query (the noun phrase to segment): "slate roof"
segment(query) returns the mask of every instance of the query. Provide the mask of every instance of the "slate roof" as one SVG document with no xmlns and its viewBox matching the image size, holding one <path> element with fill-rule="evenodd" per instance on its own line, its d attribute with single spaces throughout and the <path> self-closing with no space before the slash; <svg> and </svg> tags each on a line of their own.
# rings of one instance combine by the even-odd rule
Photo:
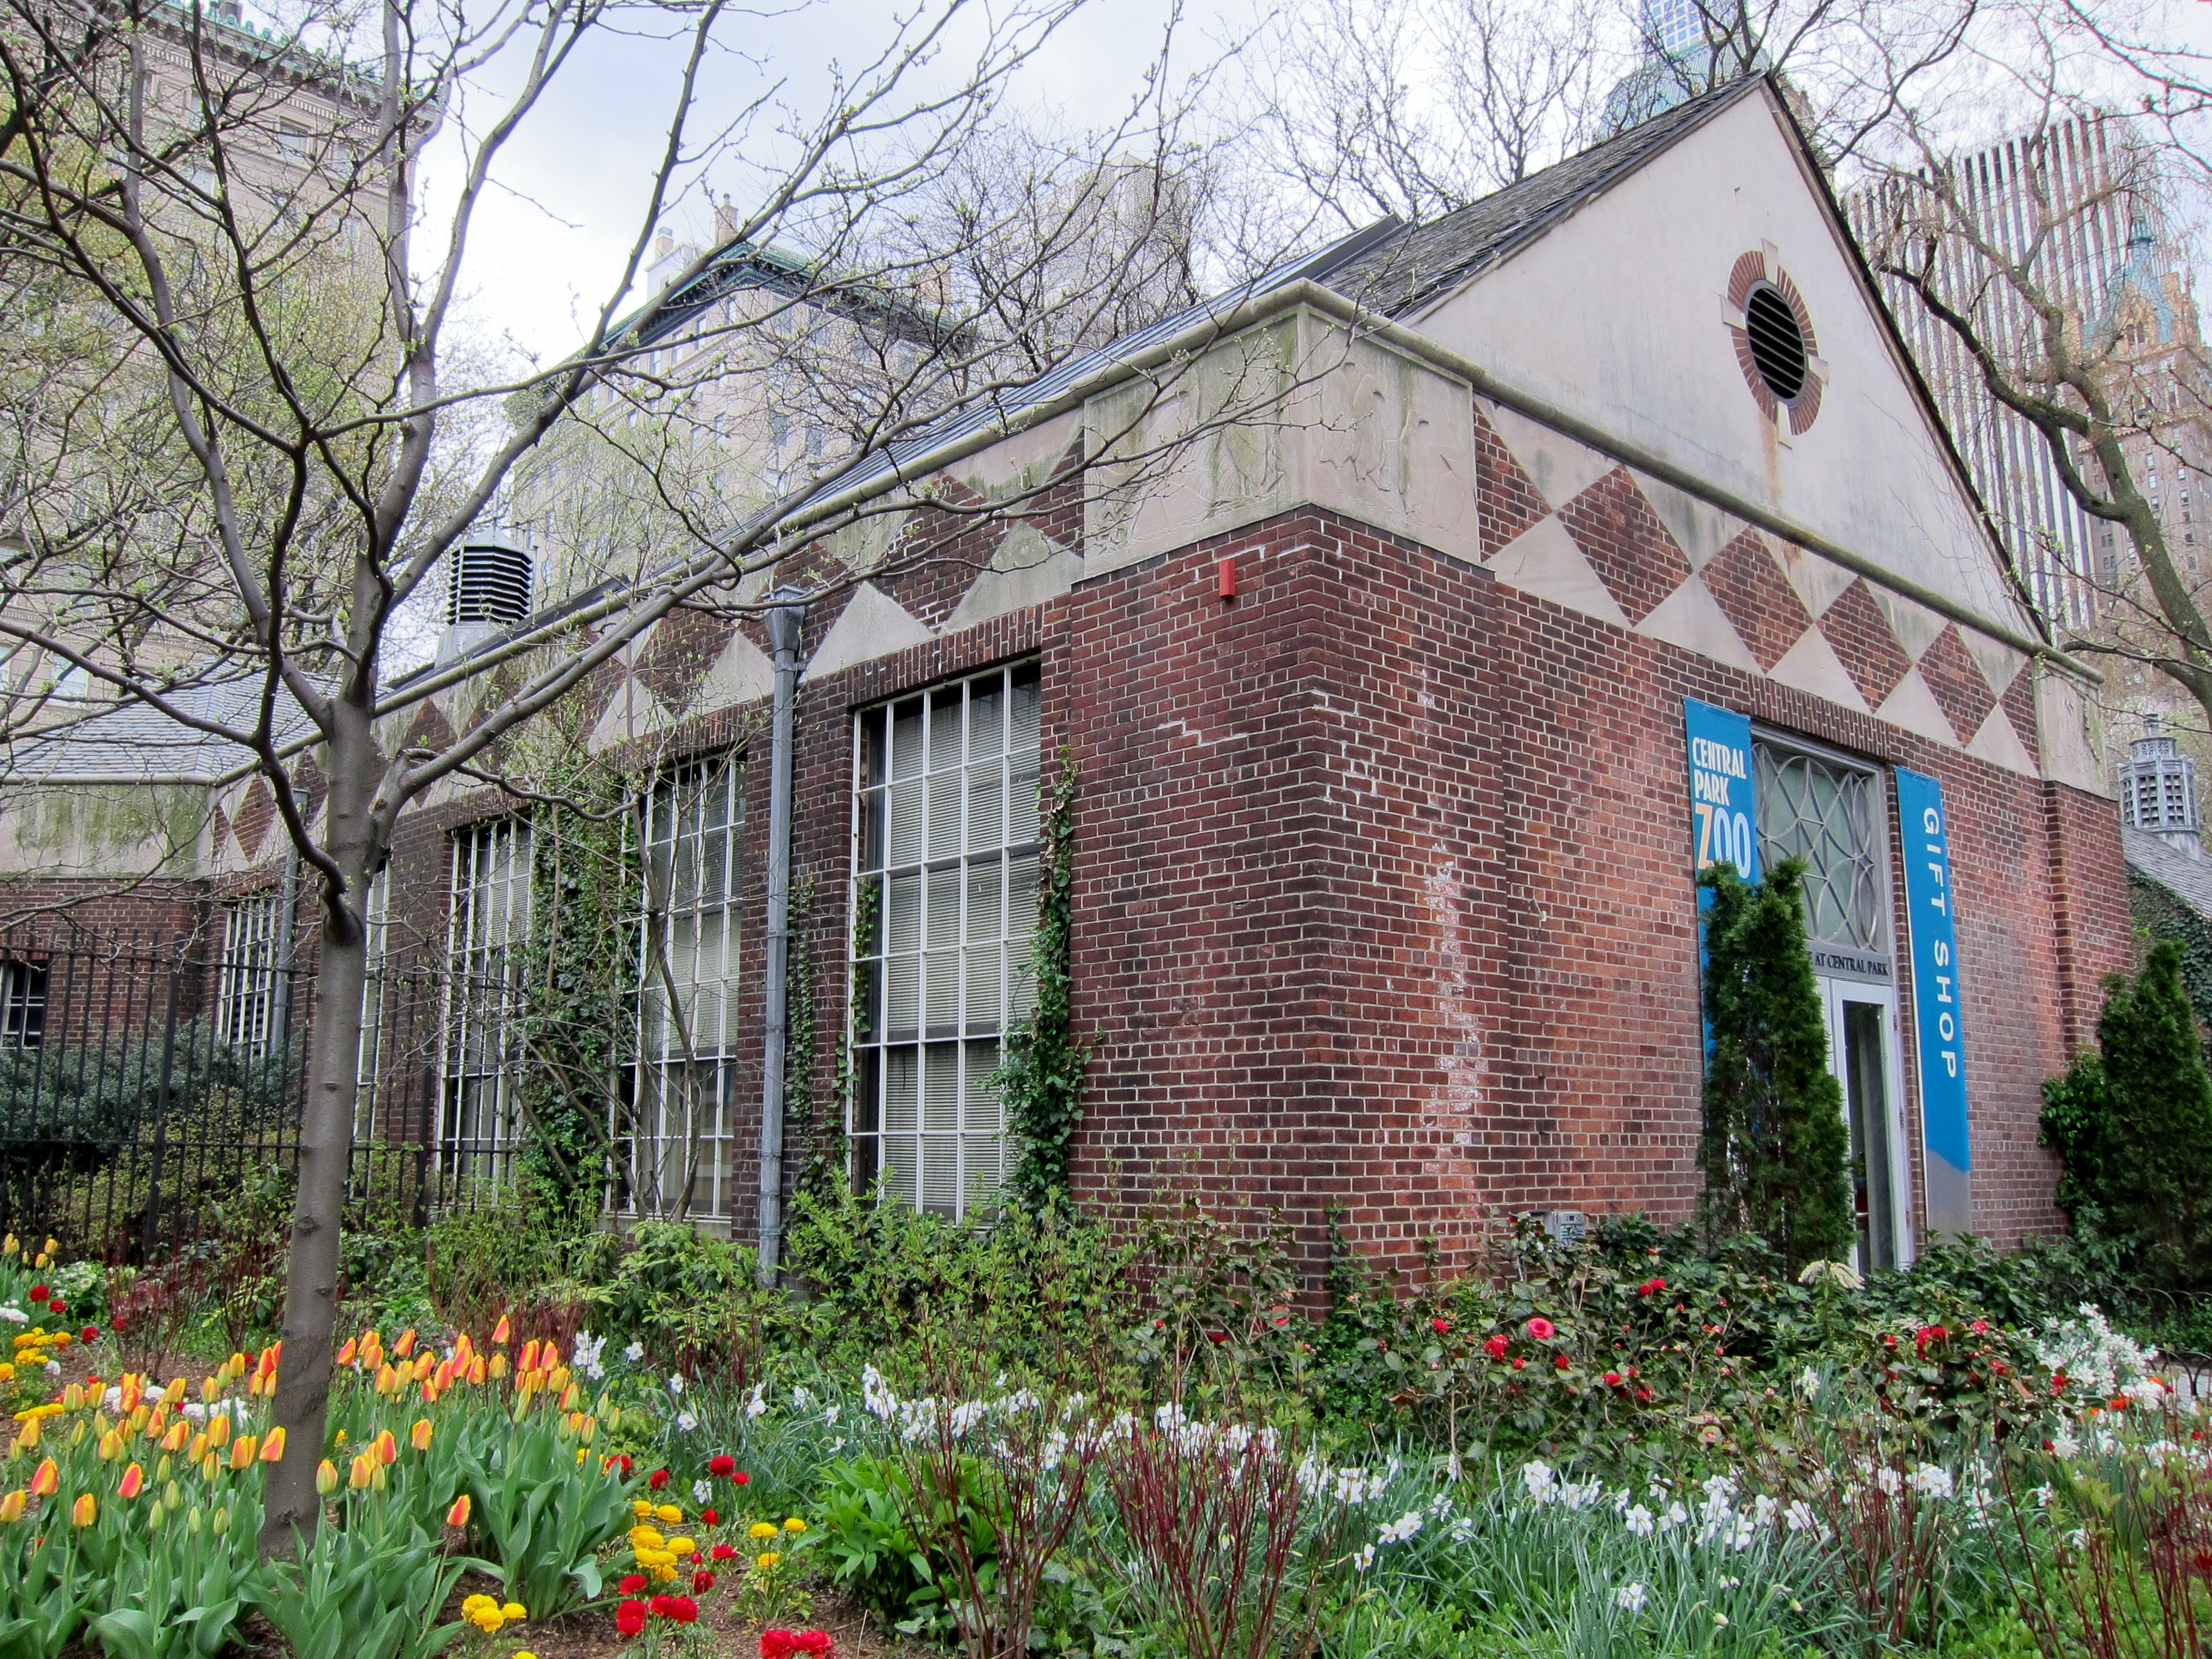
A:
<svg viewBox="0 0 2212 1659">
<path fill-rule="evenodd" d="M 1713 116 L 1756 88 L 1765 77 L 1753 76 L 1711 89 L 1612 138 L 1436 220 L 1407 227 L 1320 273 L 1318 280 L 1376 312 L 1401 316 L 1486 268 L 1503 262 L 1526 244 Z"/>
<path fill-rule="evenodd" d="M 2162 887 L 2206 919 L 2212 920 L 2212 858 L 2195 860 L 2148 832 L 2124 825 L 2121 831 L 2124 854 L 2130 869 Z"/>
<path fill-rule="evenodd" d="M 128 700 L 49 736 L 21 740 L 0 753 L 0 781 L 32 784 L 46 779 L 189 777 L 210 781 L 250 758 L 246 750 L 229 740 L 188 727 L 145 703 Z M 184 714 L 249 731 L 257 717 L 263 682 L 256 676 L 178 689 L 168 698 Z M 278 745 L 307 732 L 311 723 L 289 694 L 280 690 L 274 724 Z"/>
</svg>

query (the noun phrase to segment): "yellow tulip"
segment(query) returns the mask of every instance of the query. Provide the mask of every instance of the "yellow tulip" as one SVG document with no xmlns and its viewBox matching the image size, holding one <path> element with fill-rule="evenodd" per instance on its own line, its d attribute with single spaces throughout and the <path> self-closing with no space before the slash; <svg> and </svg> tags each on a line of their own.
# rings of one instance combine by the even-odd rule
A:
<svg viewBox="0 0 2212 1659">
<path fill-rule="evenodd" d="M 416 1420 L 411 1427 L 410 1440 L 413 1449 L 418 1451 L 426 1451 L 430 1447 L 434 1426 L 432 1420 L 426 1417 Z"/>
<path fill-rule="evenodd" d="M 73 1525 L 80 1528 L 93 1525 L 97 1520 L 97 1503 L 92 1493 L 84 1493 L 76 1499 L 71 1509 L 71 1519 Z"/>
<path fill-rule="evenodd" d="M 470 1518 L 471 1505 L 471 1494 L 464 1493 L 457 1498 L 447 1514 L 446 1525 L 456 1528 L 465 1527 Z"/>
<path fill-rule="evenodd" d="M 261 1462 L 272 1464 L 281 1462 L 285 1449 L 287 1430 L 281 1425 L 271 1429 L 264 1443 L 259 1456 Z"/>
<path fill-rule="evenodd" d="M 316 1478 L 316 1490 L 319 1495 L 327 1495 L 335 1490 L 340 1480 L 335 1463 L 326 1458 L 319 1464 Z"/>
<path fill-rule="evenodd" d="M 138 1496 L 143 1486 L 144 1476 L 142 1466 L 135 1462 L 128 1466 L 118 1486 L 118 1496 L 126 1500 L 132 1499 Z"/>
<path fill-rule="evenodd" d="M 229 1466 L 232 1472 L 240 1472 L 249 1466 L 254 1458 L 258 1447 L 255 1435 L 240 1435 L 232 1443 Z"/>
<path fill-rule="evenodd" d="M 359 1491 L 368 1488 L 376 1470 L 379 1467 L 373 1453 L 365 1452 L 352 1458 L 349 1483 L 349 1490 Z"/>
<path fill-rule="evenodd" d="M 52 1495 L 58 1489 L 58 1468 L 55 1460 L 50 1456 L 42 1462 L 34 1474 L 30 1488 L 31 1495 L 41 1498 Z"/>
<path fill-rule="evenodd" d="M 0 1523 L 11 1522 L 21 1518 L 27 1505 L 28 1493 L 25 1489 L 18 1488 L 0 1498 Z"/>
<path fill-rule="evenodd" d="M 120 1454 L 122 1448 L 122 1437 L 117 1430 L 110 1429 L 100 1435 L 96 1448 L 96 1454 L 101 1462 L 111 1462 Z"/>
<path fill-rule="evenodd" d="M 233 1424 L 228 1413 L 218 1413 L 209 1419 L 206 1431 L 207 1444 L 210 1450 L 219 1450 L 230 1442 Z"/>
</svg>

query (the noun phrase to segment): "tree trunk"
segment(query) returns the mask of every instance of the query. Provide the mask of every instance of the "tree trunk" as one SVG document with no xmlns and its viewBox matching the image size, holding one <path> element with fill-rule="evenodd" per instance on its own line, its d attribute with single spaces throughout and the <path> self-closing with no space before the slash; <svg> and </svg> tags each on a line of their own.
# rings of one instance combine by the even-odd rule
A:
<svg viewBox="0 0 2212 1659">
<path fill-rule="evenodd" d="M 362 919 L 367 872 L 374 861 L 360 775 L 373 769 L 376 757 L 366 720 L 342 719 L 343 730 L 329 750 L 331 785 L 325 827 L 327 850 L 344 878 L 346 891 L 337 893 L 325 876 L 311 1042 L 297 1166 L 297 1186 L 271 1424 L 286 1435 L 283 1455 L 268 1472 L 258 1547 L 264 1557 L 289 1558 L 312 1540 L 322 1515 L 314 1479 L 324 1452 L 338 1290 L 342 1224 L 352 1146 L 368 939 Z M 342 753 L 350 736 L 362 750 L 354 765 Z"/>
</svg>

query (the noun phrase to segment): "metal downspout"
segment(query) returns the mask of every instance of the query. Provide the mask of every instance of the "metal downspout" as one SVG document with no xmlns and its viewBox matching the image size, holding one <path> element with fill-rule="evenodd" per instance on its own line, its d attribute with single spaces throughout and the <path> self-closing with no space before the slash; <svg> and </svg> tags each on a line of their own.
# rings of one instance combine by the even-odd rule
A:
<svg viewBox="0 0 2212 1659">
<path fill-rule="evenodd" d="M 794 709 L 800 637 L 805 614 L 805 593 L 801 588 L 780 587 L 765 619 L 775 655 L 767 888 L 762 1120 L 759 1166 L 757 1274 L 763 1286 L 773 1285 L 778 1274 L 782 1228 L 783 1146 L 787 1012 L 788 919 L 793 810 Z"/>
</svg>

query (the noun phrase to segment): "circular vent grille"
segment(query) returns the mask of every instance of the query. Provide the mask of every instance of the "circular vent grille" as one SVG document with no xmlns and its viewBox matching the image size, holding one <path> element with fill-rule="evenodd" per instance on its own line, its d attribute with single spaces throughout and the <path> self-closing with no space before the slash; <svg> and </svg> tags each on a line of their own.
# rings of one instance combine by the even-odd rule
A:
<svg viewBox="0 0 2212 1659">
<path fill-rule="evenodd" d="M 1753 289 L 1744 307 L 1751 353 L 1759 375 L 1777 399 L 1785 404 L 1795 400 L 1804 389 L 1808 370 L 1808 352 L 1803 331 L 1789 302 L 1775 287 L 1763 284 Z"/>
</svg>

